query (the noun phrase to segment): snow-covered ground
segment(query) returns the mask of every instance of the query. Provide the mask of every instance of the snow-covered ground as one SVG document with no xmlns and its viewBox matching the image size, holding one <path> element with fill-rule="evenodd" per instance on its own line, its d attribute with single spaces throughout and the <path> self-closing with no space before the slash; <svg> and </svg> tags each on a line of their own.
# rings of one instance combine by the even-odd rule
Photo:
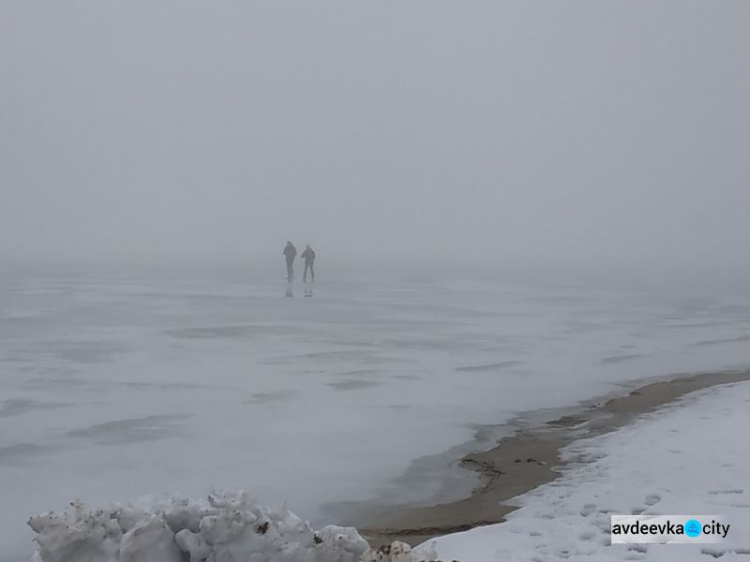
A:
<svg viewBox="0 0 750 562">
<path fill-rule="evenodd" d="M 254 280 L 250 276 L 87 272 L 4 275 L 0 281 L 0 491 L 0 561 L 28 560 L 32 535 L 24 523 L 30 515 L 63 508 L 76 496 L 96 504 L 166 492 L 202 498 L 214 486 L 250 490 L 261 503 L 274 506 L 283 500 L 317 527 L 336 521 L 337 512 L 327 504 L 391 495 L 406 500 L 427 498 L 437 490 L 431 479 L 407 487 L 392 483 L 415 459 L 435 454 L 472 439 L 478 424 L 501 424 L 522 412 L 566 406 L 613 390 L 616 385 L 646 377 L 750 365 L 750 294 L 704 289 L 692 283 L 643 286 L 547 282 L 544 275 L 468 282 L 417 279 L 326 282 L 322 270 L 313 298 L 284 298 L 285 283 Z"/>
<path fill-rule="evenodd" d="M 565 450 L 565 457 L 571 461 L 561 478 L 515 499 L 511 504 L 522 506 L 509 516 L 507 522 L 437 539 L 437 553 L 442 560 L 459 559 L 463 562 L 512 562 L 637 560 L 666 562 L 705 561 L 716 557 L 722 560 L 748 560 L 750 549 L 750 441 L 747 434 L 750 424 L 750 383 L 742 382 L 696 392 L 611 434 L 576 442 Z M 726 544 L 610 545 L 610 514 L 701 515 L 721 515 L 731 526 Z"/>
</svg>

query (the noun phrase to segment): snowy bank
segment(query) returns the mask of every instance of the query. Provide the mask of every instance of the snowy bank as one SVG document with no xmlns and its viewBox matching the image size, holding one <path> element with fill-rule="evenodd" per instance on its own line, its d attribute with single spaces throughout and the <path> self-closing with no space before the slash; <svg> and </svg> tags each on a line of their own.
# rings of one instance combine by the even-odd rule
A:
<svg viewBox="0 0 750 562">
<path fill-rule="evenodd" d="M 609 434 L 575 442 L 563 451 L 567 464 L 562 477 L 508 502 L 521 507 L 507 516 L 507 522 L 437 538 L 436 549 L 439 557 L 445 561 L 459 556 L 463 562 L 650 560 L 662 562 L 721 560 L 747 560 L 750 552 L 750 451 L 747 430 L 750 425 L 750 383 L 744 382 L 699 391 Z M 610 514 L 722 514 L 734 529 L 725 544 L 697 545 L 610 545 Z"/>
<path fill-rule="evenodd" d="M 210 495 L 207 500 L 179 499 L 160 501 L 145 499 L 129 505 L 112 504 L 101 508 L 95 508 L 76 501 L 63 513 L 48 513 L 31 518 L 27 524 L 37 533 L 36 541 L 38 549 L 32 558 L 33 562 L 428 562 L 435 560 L 434 553 L 423 551 L 418 554 L 402 543 L 393 543 L 390 547 L 373 550 L 354 528 L 329 526 L 314 532 L 309 524 L 285 509 L 267 510 L 253 501 L 243 492 L 232 493 L 222 492 Z"/>
</svg>

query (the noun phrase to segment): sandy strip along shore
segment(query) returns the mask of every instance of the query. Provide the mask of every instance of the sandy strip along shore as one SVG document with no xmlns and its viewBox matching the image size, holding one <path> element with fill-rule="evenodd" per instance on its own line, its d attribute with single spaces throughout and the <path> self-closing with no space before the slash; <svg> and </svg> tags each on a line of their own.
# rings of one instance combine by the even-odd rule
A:
<svg viewBox="0 0 750 562">
<path fill-rule="evenodd" d="M 504 505 L 505 501 L 529 491 L 558 477 L 562 462 L 559 455 L 560 450 L 577 439 L 592 437 L 617 429 L 641 414 L 652 411 L 675 400 L 688 393 L 715 385 L 750 380 L 750 370 L 689 375 L 644 385 L 623 396 L 591 402 L 578 411 L 536 427 L 520 430 L 498 442 L 497 446 L 487 451 L 468 455 L 462 459 L 461 465 L 479 473 L 481 482 L 467 498 L 452 502 L 422 507 L 405 506 L 384 508 L 370 514 L 357 525 L 361 533 L 374 545 L 399 540 L 415 545 L 436 536 L 501 522 L 515 507 Z"/>
</svg>

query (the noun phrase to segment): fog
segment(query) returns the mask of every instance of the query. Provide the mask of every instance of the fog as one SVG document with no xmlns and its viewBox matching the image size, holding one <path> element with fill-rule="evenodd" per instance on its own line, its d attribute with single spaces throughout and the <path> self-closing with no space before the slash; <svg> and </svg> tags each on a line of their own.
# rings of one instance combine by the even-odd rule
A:
<svg viewBox="0 0 750 562">
<path fill-rule="evenodd" d="M 0 259 L 134 262 L 279 260 L 285 240 L 311 244 L 328 261 L 407 260 L 430 262 L 550 262 L 746 266 L 750 200 L 750 116 L 748 2 L 637 1 L 525 2 L 193 2 L 8 1 L 0 5 Z"/>
<path fill-rule="evenodd" d="M 232 0 L 0 0 L 0 491 L 0 562 L 30 560 L 35 533 L 55 551 L 38 560 L 82 559 L 94 552 L 136 552 L 114 544 L 120 531 L 145 543 L 144 527 L 115 528 L 106 511 L 68 528 L 37 514 L 62 511 L 77 497 L 94 507 L 171 494 L 204 499 L 211 489 L 246 490 L 264 506 L 284 505 L 315 525 L 352 524 L 384 538 L 365 516 L 466 499 L 499 474 L 528 474 L 527 488 L 555 511 L 533 511 L 511 542 L 520 550 L 574 557 L 607 548 L 610 514 L 721 513 L 742 529 L 737 493 L 745 484 L 740 431 L 663 447 L 662 433 L 642 425 L 622 435 L 630 449 L 587 439 L 624 420 L 609 398 L 654 406 L 647 383 L 689 373 L 749 378 L 750 352 L 750 157 L 750 2 L 691 0 L 490 0 L 264 1 Z M 749 419 L 737 405 L 750 394 L 737 384 L 729 397 L 684 410 L 661 429 L 700 419 L 702 437 Z M 542 490 L 538 467 L 567 456 L 606 461 L 621 472 L 584 468 L 581 494 Z M 506 453 L 511 467 L 458 460 L 524 428 L 529 438 L 559 430 L 554 454 L 524 447 Z M 495 519 L 462 508 L 459 522 L 388 520 L 389 529 L 407 534 L 456 529 Z M 232 514 L 231 529 L 205 525 L 250 547 L 261 534 L 279 546 L 282 536 L 255 519 L 238 515 L 257 532 L 239 532 Z M 159 527 L 161 546 L 139 552 L 150 560 L 176 543 L 171 529 Z M 306 243 L 316 251 L 315 281 L 303 273 Z M 299 252 L 288 271 L 282 251 L 289 239 Z M 693 475 L 673 490 L 670 481 L 684 470 Z M 284 542 L 277 559 L 292 559 L 295 549 Z M 483 496 L 482 504 L 500 506 L 497 496 Z M 683 491 L 711 481 L 691 496 Z M 491 549 L 507 553 L 504 539 Z"/>
</svg>

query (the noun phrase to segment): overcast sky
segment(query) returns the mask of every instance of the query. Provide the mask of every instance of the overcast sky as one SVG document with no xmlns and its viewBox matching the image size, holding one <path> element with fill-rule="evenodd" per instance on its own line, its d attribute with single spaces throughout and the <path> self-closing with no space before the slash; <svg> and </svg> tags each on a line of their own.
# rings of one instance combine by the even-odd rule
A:
<svg viewBox="0 0 750 562">
<path fill-rule="evenodd" d="M 511 260 L 718 264 L 747 263 L 750 234 L 750 1 L 669 1 L 339 1 L 51 1 L 7 0 L 0 3 L 0 258 L 141 260 L 278 259 L 287 238 L 335 259 L 419 255 L 423 260 Z"/>
</svg>

